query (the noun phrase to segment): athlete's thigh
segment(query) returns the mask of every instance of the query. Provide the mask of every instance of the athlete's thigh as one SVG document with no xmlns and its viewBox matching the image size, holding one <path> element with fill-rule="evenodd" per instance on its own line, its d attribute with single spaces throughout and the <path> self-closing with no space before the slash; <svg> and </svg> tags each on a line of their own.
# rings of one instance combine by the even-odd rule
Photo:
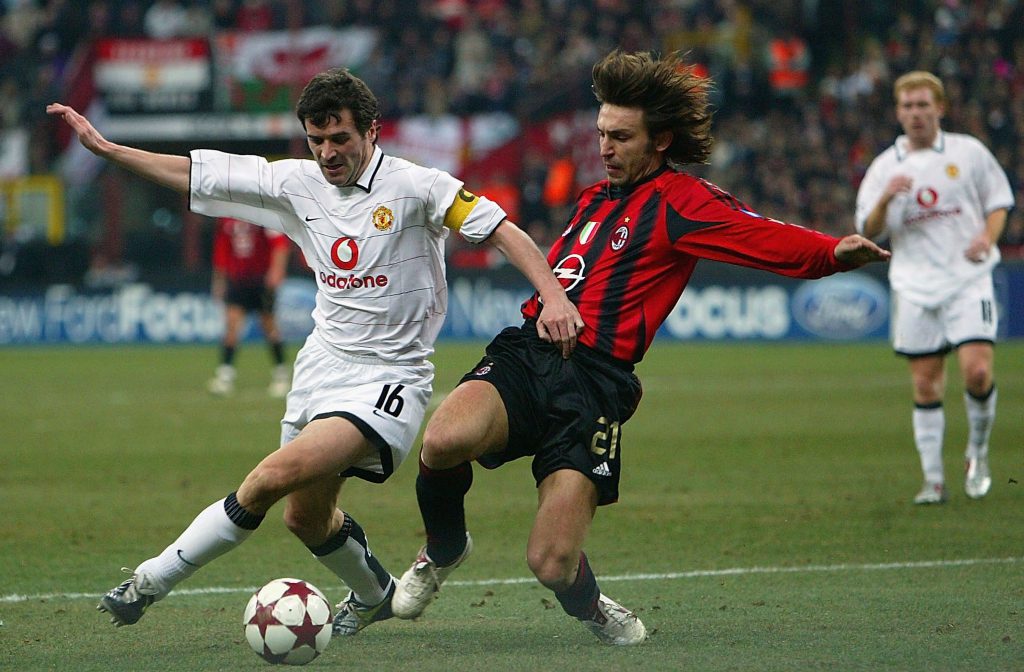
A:
<svg viewBox="0 0 1024 672">
<path fill-rule="evenodd" d="M 225 335 L 228 339 L 233 341 L 237 340 L 245 323 L 247 315 L 246 311 L 242 306 L 235 304 L 228 304 L 225 309 L 225 315 L 226 331 Z"/>
<path fill-rule="evenodd" d="M 308 423 L 298 435 L 263 460 L 260 465 L 262 469 L 290 475 L 291 492 L 325 479 L 334 482 L 340 474 L 366 458 L 377 453 L 377 448 L 350 419 L 339 417 L 324 417 Z"/>
<path fill-rule="evenodd" d="M 447 468 L 504 449 L 508 441 L 508 417 L 501 396 L 492 384 L 479 380 L 469 380 L 458 385 L 444 400 L 432 415 L 424 432 L 423 458 L 427 466 L 434 468 Z"/>
</svg>

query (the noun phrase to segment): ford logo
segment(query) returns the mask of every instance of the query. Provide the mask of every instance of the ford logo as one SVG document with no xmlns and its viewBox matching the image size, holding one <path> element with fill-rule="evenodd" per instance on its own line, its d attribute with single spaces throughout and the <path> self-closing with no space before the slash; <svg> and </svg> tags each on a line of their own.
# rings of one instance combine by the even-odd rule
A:
<svg viewBox="0 0 1024 672">
<path fill-rule="evenodd" d="M 803 283 L 792 296 L 792 312 L 797 324 L 810 334 L 823 338 L 840 340 L 857 339 L 870 335 L 885 323 L 889 313 L 887 288 L 879 281 L 865 274 L 853 272 Z"/>
</svg>

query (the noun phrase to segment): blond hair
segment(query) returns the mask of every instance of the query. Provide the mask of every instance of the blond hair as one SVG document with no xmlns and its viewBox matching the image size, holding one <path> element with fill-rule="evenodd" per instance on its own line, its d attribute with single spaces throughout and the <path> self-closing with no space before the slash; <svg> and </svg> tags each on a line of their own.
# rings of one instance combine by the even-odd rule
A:
<svg viewBox="0 0 1024 672">
<path fill-rule="evenodd" d="M 920 88 L 929 88 L 932 92 L 935 103 L 941 105 L 945 105 L 945 96 L 943 82 L 935 75 L 926 71 L 913 71 L 903 75 L 896 79 L 893 89 L 894 94 L 894 98 L 898 103 L 900 93 L 908 90 Z"/>
</svg>

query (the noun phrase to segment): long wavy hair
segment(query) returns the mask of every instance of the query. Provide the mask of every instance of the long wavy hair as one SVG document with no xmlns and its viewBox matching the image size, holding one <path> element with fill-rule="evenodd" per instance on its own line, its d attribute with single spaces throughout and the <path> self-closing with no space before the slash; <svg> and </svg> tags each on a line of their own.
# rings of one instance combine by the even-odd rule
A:
<svg viewBox="0 0 1024 672">
<path fill-rule="evenodd" d="M 686 64 L 677 52 L 657 59 L 651 52 L 627 53 L 616 49 L 594 64 L 592 72 L 594 94 L 600 103 L 641 109 L 646 128 L 651 138 L 665 131 L 671 132 L 673 140 L 665 152 L 665 159 L 673 166 L 708 162 L 713 142 L 711 131 L 712 114 L 708 102 L 708 92 L 712 81 L 697 75 L 692 65 Z"/>
</svg>

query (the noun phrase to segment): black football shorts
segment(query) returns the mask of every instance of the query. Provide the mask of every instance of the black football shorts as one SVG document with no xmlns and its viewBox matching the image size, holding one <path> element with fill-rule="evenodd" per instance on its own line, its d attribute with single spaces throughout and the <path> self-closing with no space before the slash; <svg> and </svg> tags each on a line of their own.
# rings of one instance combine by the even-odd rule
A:
<svg viewBox="0 0 1024 672">
<path fill-rule="evenodd" d="M 240 306 L 248 312 L 273 313 L 276 297 L 275 290 L 267 287 L 263 281 L 260 279 L 255 281 L 241 282 L 233 280 L 228 280 L 225 298 L 225 303 Z"/>
<path fill-rule="evenodd" d="M 485 356 L 461 381 L 484 380 L 494 385 L 502 399 L 509 419 L 509 441 L 504 451 L 483 456 L 477 462 L 491 469 L 524 456 L 533 456 L 532 471 L 537 484 L 556 470 L 571 469 L 583 473 L 597 485 L 599 506 L 617 502 L 621 463 L 622 425 L 632 416 L 641 398 L 642 388 L 630 364 L 616 361 L 580 344 L 566 361 L 555 346 L 539 339 L 534 321 L 527 321 L 523 326 L 506 328 L 487 346 Z"/>
</svg>

